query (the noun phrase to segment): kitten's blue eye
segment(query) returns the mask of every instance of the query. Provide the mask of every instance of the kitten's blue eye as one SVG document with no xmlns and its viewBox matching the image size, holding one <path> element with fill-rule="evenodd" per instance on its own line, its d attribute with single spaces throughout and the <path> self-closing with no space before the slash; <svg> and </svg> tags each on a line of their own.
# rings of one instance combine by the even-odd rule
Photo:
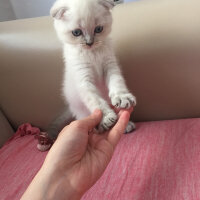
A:
<svg viewBox="0 0 200 200">
<path fill-rule="evenodd" d="M 94 31 L 96 33 L 101 33 L 103 30 L 103 26 L 97 26 Z"/>
<path fill-rule="evenodd" d="M 80 36 L 81 34 L 82 36 L 82 31 L 80 29 L 76 29 L 72 31 L 72 34 L 76 37 Z"/>
</svg>

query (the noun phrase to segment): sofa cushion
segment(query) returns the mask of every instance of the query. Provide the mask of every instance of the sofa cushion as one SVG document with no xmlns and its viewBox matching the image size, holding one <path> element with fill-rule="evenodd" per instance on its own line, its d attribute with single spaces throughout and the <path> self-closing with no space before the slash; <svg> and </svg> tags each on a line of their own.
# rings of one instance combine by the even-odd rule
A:
<svg viewBox="0 0 200 200">
<path fill-rule="evenodd" d="M 200 119 L 190 119 L 166 121 L 138 123 L 136 124 L 137 128 L 135 132 L 131 134 L 123 135 L 114 153 L 114 155 L 103 175 L 93 187 L 83 195 L 82 200 L 116 200 L 120 199 L 127 200 L 159 200 L 196 199 L 200 199 L 200 175 L 199 171 L 200 161 Z M 37 151 L 36 146 L 37 142 L 32 135 L 26 135 L 21 137 L 17 134 L 0 149 L 0 194 L 2 200 L 18 200 L 25 190 L 41 166 L 46 156 L 47 152 L 41 152 Z"/>
</svg>

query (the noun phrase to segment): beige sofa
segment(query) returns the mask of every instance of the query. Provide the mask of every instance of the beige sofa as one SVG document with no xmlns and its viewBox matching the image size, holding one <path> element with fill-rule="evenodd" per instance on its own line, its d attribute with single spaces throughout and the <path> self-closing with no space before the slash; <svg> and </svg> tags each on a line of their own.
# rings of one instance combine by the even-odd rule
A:
<svg viewBox="0 0 200 200">
<path fill-rule="evenodd" d="M 168 119 L 200 117 L 200 8 L 200 2 L 197 0 L 191 0 L 187 1 L 181 0 L 148 0 L 118 5 L 113 9 L 113 17 L 114 21 L 112 35 L 116 54 L 118 58 L 130 89 L 137 97 L 138 103 L 133 116 L 135 121 L 164 120 Z M 51 120 L 63 109 L 64 102 L 60 94 L 63 70 L 62 51 L 62 47 L 56 36 L 53 26 L 52 19 L 49 17 L 38 18 L 12 21 L 0 23 L 0 107 L 1 111 L 0 116 L 0 137 L 1 145 L 13 134 L 13 130 L 23 123 L 28 122 L 43 129 L 46 129 Z"/>
</svg>

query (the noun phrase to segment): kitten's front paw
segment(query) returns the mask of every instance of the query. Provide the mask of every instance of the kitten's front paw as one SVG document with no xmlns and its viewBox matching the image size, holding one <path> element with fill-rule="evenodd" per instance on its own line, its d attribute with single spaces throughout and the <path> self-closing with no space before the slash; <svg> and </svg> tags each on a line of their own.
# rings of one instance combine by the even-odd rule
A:
<svg viewBox="0 0 200 200">
<path fill-rule="evenodd" d="M 111 95 L 111 101 L 112 105 L 118 108 L 122 108 L 129 109 L 131 107 L 136 105 L 136 97 L 134 96 L 130 93 L 118 93 L 120 94 Z"/>
<path fill-rule="evenodd" d="M 112 111 L 104 114 L 101 122 L 98 127 L 99 132 L 102 133 L 108 130 L 116 123 L 118 118 L 114 111 Z"/>
</svg>

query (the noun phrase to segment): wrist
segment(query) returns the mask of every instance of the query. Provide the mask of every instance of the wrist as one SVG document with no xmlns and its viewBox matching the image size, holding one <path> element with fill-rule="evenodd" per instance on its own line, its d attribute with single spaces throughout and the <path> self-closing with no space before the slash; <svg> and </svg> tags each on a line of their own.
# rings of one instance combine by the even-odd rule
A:
<svg viewBox="0 0 200 200">
<path fill-rule="evenodd" d="M 71 187 L 70 183 L 65 180 L 65 177 L 54 170 L 48 170 L 42 167 L 33 180 L 26 191 L 21 199 L 22 200 L 33 200 L 31 199 L 38 200 L 44 200 L 42 199 L 51 200 L 55 200 L 53 199 L 62 200 L 66 200 L 70 199 L 76 200 L 80 200 L 82 195 L 78 194 L 76 190 Z"/>
<path fill-rule="evenodd" d="M 49 200 L 55 200 L 53 199 L 62 200 L 71 200 L 71 199 L 75 200 L 79 200 L 81 199 L 81 195 L 79 195 L 77 191 L 70 185 L 70 181 L 67 181 L 67 179 L 64 174 L 59 172 L 56 170 L 46 174 L 46 176 L 49 178 L 46 178 L 47 187 L 46 188 L 46 199 Z M 43 172 L 43 171 L 40 173 L 46 173 L 45 171 Z"/>
</svg>

